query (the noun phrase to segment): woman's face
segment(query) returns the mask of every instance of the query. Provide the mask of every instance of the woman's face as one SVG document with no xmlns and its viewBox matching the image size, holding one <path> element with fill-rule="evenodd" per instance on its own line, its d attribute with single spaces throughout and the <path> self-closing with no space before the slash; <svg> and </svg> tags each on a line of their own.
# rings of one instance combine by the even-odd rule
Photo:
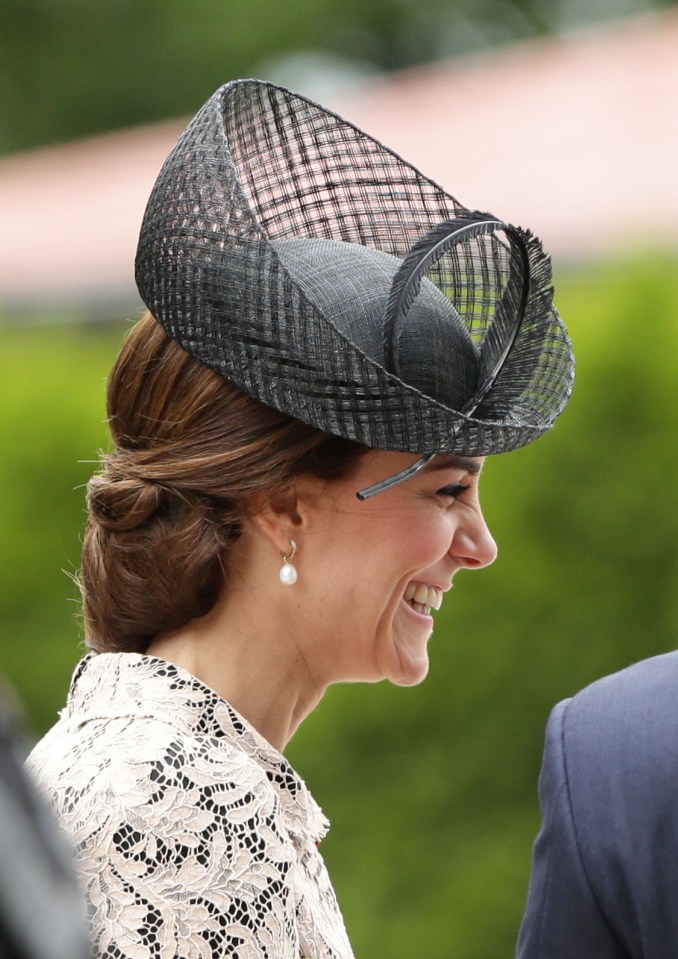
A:
<svg viewBox="0 0 678 959">
<path fill-rule="evenodd" d="M 388 680 L 404 686 L 421 682 L 428 672 L 427 644 L 433 629 L 431 610 L 439 608 L 459 569 L 479 569 L 494 561 L 498 550 L 481 513 L 478 486 L 483 460 L 441 455 L 410 479 L 361 503 L 355 492 L 391 476 L 415 462 L 420 457 L 401 453 L 372 451 L 360 459 L 347 478 L 310 488 L 294 561 L 300 577 L 294 587 L 281 586 L 295 607 L 300 651 L 315 679 L 323 682 Z"/>
</svg>

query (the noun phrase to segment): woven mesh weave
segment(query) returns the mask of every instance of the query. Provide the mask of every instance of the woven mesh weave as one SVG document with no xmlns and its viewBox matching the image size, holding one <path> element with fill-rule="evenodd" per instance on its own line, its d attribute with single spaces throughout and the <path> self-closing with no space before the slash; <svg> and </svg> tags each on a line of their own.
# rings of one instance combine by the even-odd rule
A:
<svg viewBox="0 0 678 959">
<path fill-rule="evenodd" d="M 142 227 L 136 263 L 137 284 L 144 302 L 169 333 L 198 359 L 264 403 L 321 429 L 379 449 L 485 455 L 521 447 L 547 431 L 568 400 L 573 383 L 573 356 L 566 332 L 552 304 L 550 263 L 538 240 L 526 231 L 470 211 L 386 147 L 318 104 L 268 83 L 248 79 L 220 87 L 192 121 L 163 166 L 150 198 Z M 286 262 L 282 242 L 297 238 L 338 241 L 388 253 L 402 262 L 378 318 L 380 347 L 366 351 Z M 468 396 L 448 398 L 445 385 L 454 379 L 455 326 L 460 320 L 473 347 Z M 432 282 L 453 308 L 442 312 L 431 339 L 413 319 Z M 425 375 L 405 375 L 404 369 L 425 370 Z M 430 383 L 440 384 L 432 397 Z"/>
</svg>

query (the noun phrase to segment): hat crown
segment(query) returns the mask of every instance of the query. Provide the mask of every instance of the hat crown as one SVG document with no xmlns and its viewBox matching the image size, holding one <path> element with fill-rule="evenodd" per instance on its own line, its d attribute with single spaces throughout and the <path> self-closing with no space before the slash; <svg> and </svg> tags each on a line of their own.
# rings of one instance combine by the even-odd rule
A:
<svg viewBox="0 0 678 959">
<path fill-rule="evenodd" d="M 296 238 L 271 241 L 272 245 L 286 270 L 313 304 L 349 342 L 381 367 L 387 370 L 392 348 L 386 349 L 383 333 L 394 280 L 402 264 L 401 260 L 385 252 L 356 244 L 330 240 Z M 397 360 L 397 374 L 403 382 L 441 403 L 459 409 L 475 389 L 478 376 L 479 357 L 468 331 L 448 298 L 429 280 L 425 277 L 399 330 L 394 350 Z M 447 362 L 441 364 L 439 356 L 446 357 Z"/>
</svg>

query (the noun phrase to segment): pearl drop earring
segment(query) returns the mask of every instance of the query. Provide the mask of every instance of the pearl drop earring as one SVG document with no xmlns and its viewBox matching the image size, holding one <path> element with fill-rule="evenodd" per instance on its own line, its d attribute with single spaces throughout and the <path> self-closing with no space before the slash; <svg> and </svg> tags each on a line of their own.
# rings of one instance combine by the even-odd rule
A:
<svg viewBox="0 0 678 959">
<path fill-rule="evenodd" d="M 298 580 L 298 573 L 296 567 L 289 562 L 295 555 L 297 547 L 295 541 L 290 539 L 290 543 L 291 549 L 289 553 L 281 551 L 281 555 L 283 560 L 283 564 L 279 571 L 279 581 L 285 585 L 292 585 Z"/>
</svg>

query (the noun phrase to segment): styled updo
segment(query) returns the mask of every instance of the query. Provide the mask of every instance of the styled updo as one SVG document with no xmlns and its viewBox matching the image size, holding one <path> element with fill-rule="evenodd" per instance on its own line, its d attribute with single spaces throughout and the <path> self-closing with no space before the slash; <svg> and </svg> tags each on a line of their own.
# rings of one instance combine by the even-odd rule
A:
<svg viewBox="0 0 678 959">
<path fill-rule="evenodd" d="M 343 476 L 367 449 L 354 442 L 329 435 L 263 405 L 203 365 L 180 347 L 148 313 L 131 330 L 112 370 L 108 387 L 108 418 L 115 449 L 102 457 L 102 469 L 88 483 L 88 516 L 79 581 L 82 592 L 87 645 L 97 652 L 144 651 L 157 634 L 178 628 L 211 610 L 229 572 L 229 547 L 240 535 L 246 500 L 254 494 L 281 490 L 303 475 L 330 480 Z"/>
</svg>

